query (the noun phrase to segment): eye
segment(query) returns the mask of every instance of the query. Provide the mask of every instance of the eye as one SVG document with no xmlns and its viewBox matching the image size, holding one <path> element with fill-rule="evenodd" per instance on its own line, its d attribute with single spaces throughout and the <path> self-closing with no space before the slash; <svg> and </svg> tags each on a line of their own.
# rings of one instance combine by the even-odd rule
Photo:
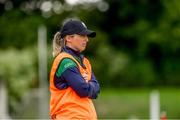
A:
<svg viewBox="0 0 180 120">
<path fill-rule="evenodd" d="M 80 37 L 84 38 L 88 35 L 80 35 Z"/>
</svg>

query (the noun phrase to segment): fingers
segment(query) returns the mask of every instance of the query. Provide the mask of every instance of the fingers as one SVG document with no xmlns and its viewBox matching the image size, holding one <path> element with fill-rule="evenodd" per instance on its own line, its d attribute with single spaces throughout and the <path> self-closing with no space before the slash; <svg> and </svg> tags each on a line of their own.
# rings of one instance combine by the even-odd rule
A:
<svg viewBox="0 0 180 120">
<path fill-rule="evenodd" d="M 82 73 L 82 77 L 87 81 L 88 81 L 88 76 L 85 72 L 83 75 Z"/>
</svg>

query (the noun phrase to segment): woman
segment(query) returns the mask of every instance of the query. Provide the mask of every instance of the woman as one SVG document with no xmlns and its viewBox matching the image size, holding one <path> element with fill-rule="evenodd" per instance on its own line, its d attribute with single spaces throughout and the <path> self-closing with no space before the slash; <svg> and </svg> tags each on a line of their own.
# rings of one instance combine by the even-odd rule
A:
<svg viewBox="0 0 180 120">
<path fill-rule="evenodd" d="M 100 91 L 99 84 L 95 77 L 90 64 L 89 60 L 80 53 L 85 50 L 88 41 L 88 37 L 95 37 L 96 35 L 95 31 L 88 30 L 86 26 L 82 21 L 76 20 L 70 20 L 65 23 L 60 31 L 55 34 L 53 41 L 53 53 L 54 61 L 51 69 L 50 78 L 50 90 L 51 94 L 50 103 L 50 113 L 51 119 L 88 119 L 92 120 L 97 119 L 96 111 L 93 104 L 92 99 L 96 99 Z"/>
</svg>

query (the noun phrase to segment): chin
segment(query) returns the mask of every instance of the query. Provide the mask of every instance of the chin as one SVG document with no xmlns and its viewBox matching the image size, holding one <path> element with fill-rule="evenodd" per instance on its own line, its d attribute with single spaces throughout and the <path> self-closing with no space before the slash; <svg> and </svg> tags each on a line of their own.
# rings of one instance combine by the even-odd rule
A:
<svg viewBox="0 0 180 120">
<path fill-rule="evenodd" d="M 82 52 L 86 49 L 84 48 L 79 51 Z"/>
</svg>

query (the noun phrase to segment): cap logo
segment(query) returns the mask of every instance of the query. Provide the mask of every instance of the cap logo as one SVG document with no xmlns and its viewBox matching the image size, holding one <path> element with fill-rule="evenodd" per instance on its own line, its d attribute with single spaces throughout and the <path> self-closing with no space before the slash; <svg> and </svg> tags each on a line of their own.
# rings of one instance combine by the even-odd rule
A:
<svg viewBox="0 0 180 120">
<path fill-rule="evenodd" d="M 85 23 L 81 22 L 84 27 L 87 28 L 87 25 L 86 27 Z"/>
</svg>

